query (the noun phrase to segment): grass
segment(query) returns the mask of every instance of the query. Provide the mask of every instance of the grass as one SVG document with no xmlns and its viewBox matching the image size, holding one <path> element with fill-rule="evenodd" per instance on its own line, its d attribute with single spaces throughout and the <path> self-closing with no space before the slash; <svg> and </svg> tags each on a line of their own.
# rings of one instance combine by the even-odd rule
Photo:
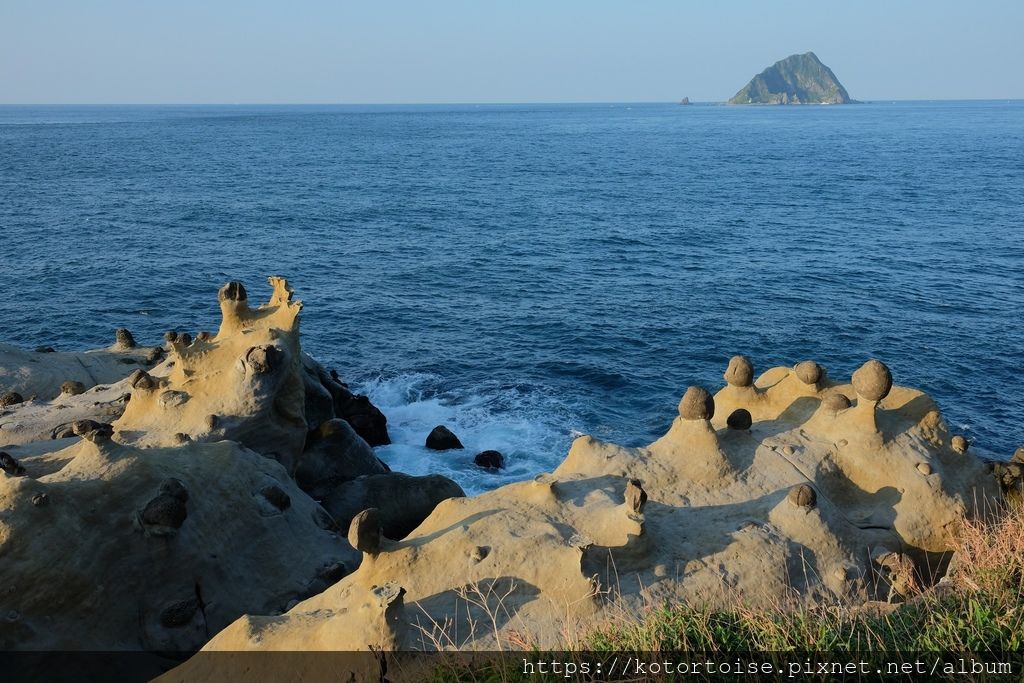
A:
<svg viewBox="0 0 1024 683">
<path fill-rule="evenodd" d="M 569 662 L 602 653 L 654 653 L 669 652 L 720 653 L 759 652 L 773 655 L 766 658 L 770 662 L 787 653 L 917 653 L 926 652 L 992 654 L 1024 651 L 1024 505 L 1015 505 L 996 520 L 963 522 L 955 541 L 956 561 L 940 584 L 900 604 L 867 606 L 794 604 L 786 607 L 754 608 L 737 605 L 727 608 L 675 604 L 649 609 L 639 614 L 622 614 L 575 642 L 559 655 Z M 435 681 L 567 680 L 562 676 L 525 676 L 522 670 L 523 655 L 534 661 L 544 660 L 544 654 L 523 646 L 520 653 L 507 652 L 470 664 L 457 658 L 436 668 L 428 678 Z M 959 674 L 943 677 L 953 681 L 965 679 Z"/>
<path fill-rule="evenodd" d="M 836 651 L 970 651 L 977 652 L 1024 649 L 1024 506 L 1016 506 L 996 521 L 964 521 L 955 543 L 957 561 L 941 584 L 891 609 L 855 609 L 847 606 L 802 604 L 768 609 L 736 605 L 725 609 L 687 605 L 666 605 L 629 619 L 609 624 L 590 635 L 583 644 L 585 649 L 619 651 Z"/>
</svg>

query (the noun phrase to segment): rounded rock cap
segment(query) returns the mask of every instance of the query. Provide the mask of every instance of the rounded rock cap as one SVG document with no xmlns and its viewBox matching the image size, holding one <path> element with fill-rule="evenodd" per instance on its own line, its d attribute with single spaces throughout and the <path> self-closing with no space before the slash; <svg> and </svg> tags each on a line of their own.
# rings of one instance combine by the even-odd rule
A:
<svg viewBox="0 0 1024 683">
<path fill-rule="evenodd" d="M 230 281 L 221 288 L 218 293 L 218 299 L 221 301 L 247 301 L 247 293 L 245 288 L 241 282 L 237 281 Z"/>
<path fill-rule="evenodd" d="M 713 417 L 715 408 L 714 399 L 708 391 L 701 387 L 695 386 L 691 386 L 687 390 L 681 400 L 679 406 L 679 413 L 682 418 L 688 420 L 709 420 Z"/>
<path fill-rule="evenodd" d="M 736 355 L 731 358 L 723 377 L 729 385 L 743 387 L 752 385 L 753 381 L 754 368 L 749 359 L 742 355 Z"/>
<path fill-rule="evenodd" d="M 812 385 L 817 384 L 821 379 L 823 375 L 823 370 L 819 364 L 814 361 L 809 360 L 798 363 L 794 367 L 794 371 L 799 380 L 805 384 Z"/>
<path fill-rule="evenodd" d="M 872 401 L 880 401 L 888 395 L 892 387 L 892 377 L 889 369 L 883 362 L 873 359 L 863 364 L 852 376 L 852 383 L 859 397 Z"/>
<path fill-rule="evenodd" d="M 358 550 L 365 553 L 376 554 L 380 551 L 383 533 L 379 510 L 375 508 L 369 508 L 357 514 L 351 521 L 347 536 L 349 543 Z"/>
<path fill-rule="evenodd" d="M 790 503 L 801 508 L 813 508 L 816 504 L 816 492 L 809 484 L 800 484 L 792 488 L 789 492 L 787 497 Z"/>
<path fill-rule="evenodd" d="M 954 435 L 951 440 L 951 446 L 954 451 L 961 454 L 966 453 L 969 447 L 969 442 L 963 435 Z"/>
<path fill-rule="evenodd" d="M 847 396 L 840 392 L 831 392 L 822 398 L 822 406 L 827 410 L 837 413 L 850 407 L 852 403 Z"/>
</svg>

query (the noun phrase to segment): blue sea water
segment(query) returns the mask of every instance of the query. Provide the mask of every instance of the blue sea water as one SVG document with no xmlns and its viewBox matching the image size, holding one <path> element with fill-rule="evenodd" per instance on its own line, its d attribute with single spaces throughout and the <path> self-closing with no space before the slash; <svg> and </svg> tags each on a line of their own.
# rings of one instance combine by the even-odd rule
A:
<svg viewBox="0 0 1024 683">
<path fill-rule="evenodd" d="M 286 275 L 305 304 L 303 346 L 371 396 L 388 415 L 395 443 L 380 454 L 399 470 L 443 472 L 476 491 L 554 467 L 578 432 L 630 445 L 649 443 L 667 428 L 687 384 L 717 388 L 730 355 L 743 352 L 760 368 L 814 358 L 841 379 L 871 356 L 888 362 L 898 383 L 922 388 L 937 399 L 952 427 L 975 440 L 974 449 L 1005 458 L 1024 440 L 1024 102 L 887 102 L 837 107 L 751 108 L 668 104 L 374 107 L 336 106 L 0 107 L 0 268 L 5 284 L 0 339 L 21 345 L 80 349 L 108 344 L 116 326 L 128 326 L 142 342 L 156 343 L 164 330 L 216 329 L 216 290 L 226 279 L 243 279 L 254 301 L 264 299 L 266 274 Z M 429 453 L 420 446 L 431 426 L 447 423 L 466 442 L 466 452 Z M 499 475 L 477 471 L 470 460 L 485 447 L 504 451 L 510 467 Z"/>
</svg>

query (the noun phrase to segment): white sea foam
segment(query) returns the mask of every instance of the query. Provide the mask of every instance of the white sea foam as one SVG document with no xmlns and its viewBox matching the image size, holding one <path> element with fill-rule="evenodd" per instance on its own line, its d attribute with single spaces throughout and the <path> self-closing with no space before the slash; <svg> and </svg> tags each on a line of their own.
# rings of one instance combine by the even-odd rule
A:
<svg viewBox="0 0 1024 683">
<path fill-rule="evenodd" d="M 437 473 L 453 478 L 470 494 L 494 488 L 509 482 L 530 478 L 541 472 L 553 469 L 565 456 L 573 434 L 571 413 L 554 395 L 512 387 L 476 387 L 470 392 L 437 391 L 442 378 L 424 373 L 409 373 L 387 378 L 378 378 L 358 386 L 387 417 L 392 444 L 377 448 L 377 454 L 395 470 L 417 475 Z M 465 449 L 439 452 L 425 448 L 425 438 L 436 425 L 444 425 L 457 434 Z M 473 464 L 474 455 L 484 450 L 498 450 L 504 455 L 506 468 L 496 472 L 487 471 Z"/>
</svg>

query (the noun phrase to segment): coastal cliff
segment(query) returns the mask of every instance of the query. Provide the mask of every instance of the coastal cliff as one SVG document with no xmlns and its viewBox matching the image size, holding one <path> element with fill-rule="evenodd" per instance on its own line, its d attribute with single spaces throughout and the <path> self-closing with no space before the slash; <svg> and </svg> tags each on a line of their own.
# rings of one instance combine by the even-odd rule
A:
<svg viewBox="0 0 1024 683">
<path fill-rule="evenodd" d="M 0 423 L 0 549 L 6 593 L 0 643 L 6 649 L 142 649 L 168 651 L 501 649 L 519 646 L 555 648 L 620 614 L 662 604 L 775 604 L 824 601 L 851 606 L 906 601 L 937 583 L 953 561 L 954 535 L 960 523 L 995 510 L 1021 491 L 1022 463 L 990 464 L 974 456 L 965 437 L 952 432 L 927 394 L 895 384 L 885 364 L 870 359 L 849 378 L 834 378 L 814 360 L 760 372 L 743 355 L 730 359 L 718 391 L 688 387 L 669 431 L 646 447 L 628 448 L 582 435 L 555 470 L 472 497 L 443 476 L 411 477 L 389 471 L 358 431 L 373 423 L 378 437 L 386 438 L 386 423 L 371 410 L 345 418 L 357 396 L 301 350 L 297 325 L 302 306 L 285 280 L 272 277 L 269 302 L 253 309 L 240 282 L 220 289 L 221 326 L 218 333 L 168 334 L 164 346 L 140 348 L 124 334 L 92 362 L 127 373 L 87 388 L 81 379 L 56 384 L 70 357 L 32 351 L 32 367 L 54 360 L 52 372 L 23 371 L 24 352 L 2 349 L 4 385 Z M 166 674 L 169 681 L 216 677 L 217 659 L 197 658 Z"/>
<path fill-rule="evenodd" d="M 830 68 L 823 64 L 812 51 L 802 54 L 795 54 L 777 62 L 752 78 L 750 82 L 736 93 L 727 103 L 731 104 L 845 104 L 854 102 Z"/>
</svg>

